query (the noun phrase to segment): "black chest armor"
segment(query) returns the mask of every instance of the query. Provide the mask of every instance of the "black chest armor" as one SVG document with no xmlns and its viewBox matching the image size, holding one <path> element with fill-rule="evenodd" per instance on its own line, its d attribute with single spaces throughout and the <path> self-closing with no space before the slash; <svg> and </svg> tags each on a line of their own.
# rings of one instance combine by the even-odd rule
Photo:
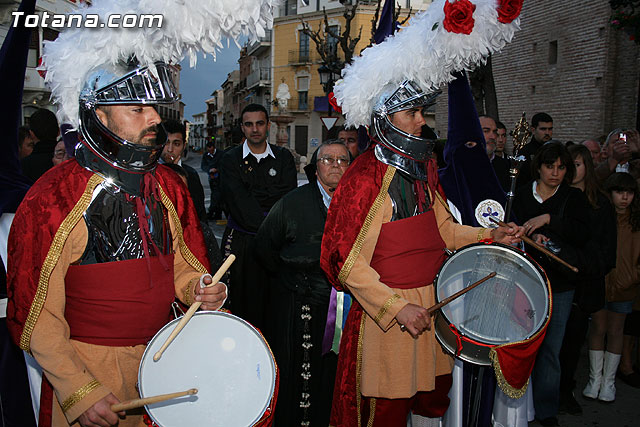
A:
<svg viewBox="0 0 640 427">
<path fill-rule="evenodd" d="M 115 186 L 105 183 L 96 188 L 93 199 L 83 216 L 88 230 L 88 239 L 87 246 L 79 263 L 83 265 L 144 258 L 145 254 L 144 246 L 141 234 L 135 199 Z M 145 209 L 148 216 L 149 233 L 144 236 L 147 240 L 148 256 L 155 256 L 172 252 L 171 235 L 166 211 L 159 200 L 154 203 L 152 195 L 146 200 Z"/>
</svg>

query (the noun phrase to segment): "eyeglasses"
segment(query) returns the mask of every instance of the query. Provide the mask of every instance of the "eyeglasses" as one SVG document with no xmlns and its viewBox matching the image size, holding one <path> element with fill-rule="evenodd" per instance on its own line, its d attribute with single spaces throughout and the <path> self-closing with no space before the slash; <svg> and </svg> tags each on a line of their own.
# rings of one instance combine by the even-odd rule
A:
<svg viewBox="0 0 640 427">
<path fill-rule="evenodd" d="M 54 153 L 54 157 L 59 159 L 64 157 L 66 153 L 66 151 L 64 150 L 55 150 Z"/>
<path fill-rule="evenodd" d="M 341 157 L 339 158 L 327 157 L 323 157 L 318 159 L 318 163 L 319 161 L 325 165 L 330 166 L 332 166 L 336 161 L 339 167 L 348 166 L 349 164 L 349 159 Z"/>
</svg>

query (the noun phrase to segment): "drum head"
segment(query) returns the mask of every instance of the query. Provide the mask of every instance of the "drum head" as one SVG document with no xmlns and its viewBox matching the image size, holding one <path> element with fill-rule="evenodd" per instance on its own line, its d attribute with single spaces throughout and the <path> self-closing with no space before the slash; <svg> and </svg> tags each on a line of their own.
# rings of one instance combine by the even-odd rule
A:
<svg viewBox="0 0 640 427">
<path fill-rule="evenodd" d="M 197 388 L 198 394 L 147 406 L 147 410 L 153 421 L 163 427 L 184 426 L 204 426 L 247 427 L 258 422 L 267 409 L 273 396 L 276 378 L 275 364 L 268 346 L 258 331 L 246 322 L 228 313 L 216 312 L 198 312 L 190 321 L 166 350 L 158 362 L 153 362 L 153 356 L 175 327 L 179 319 L 174 320 L 161 329 L 152 340 L 145 351 L 139 370 L 139 393 L 143 397 Z"/>
<path fill-rule="evenodd" d="M 469 345 L 467 354 L 461 353 L 460 358 L 476 364 L 489 364 L 488 356 L 490 347 L 494 346 L 526 340 L 535 334 L 545 324 L 549 309 L 549 298 L 546 277 L 541 269 L 523 253 L 510 247 L 497 244 L 474 244 L 456 251 L 443 265 L 436 279 L 436 301 L 441 301 L 495 271 L 497 276 L 480 285 L 447 305 L 441 309 L 442 319 L 436 329 L 436 335 L 447 349 L 455 353 L 458 344 L 454 332 L 444 330 L 449 324 L 454 325 L 460 335 L 481 344 L 477 346 Z"/>
</svg>

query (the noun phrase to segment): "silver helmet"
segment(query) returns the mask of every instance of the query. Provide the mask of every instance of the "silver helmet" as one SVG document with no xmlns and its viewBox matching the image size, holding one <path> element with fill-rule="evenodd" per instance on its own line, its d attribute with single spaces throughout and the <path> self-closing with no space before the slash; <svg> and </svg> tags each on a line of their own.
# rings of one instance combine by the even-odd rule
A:
<svg viewBox="0 0 640 427">
<path fill-rule="evenodd" d="M 101 122 L 96 113 L 96 108 L 102 105 L 122 105 L 141 104 L 148 105 L 172 103 L 180 99 L 171 80 L 171 71 L 168 65 L 162 62 L 156 62 L 153 67 L 138 67 L 136 62 L 130 63 L 117 69 L 101 69 L 91 73 L 80 95 L 79 104 L 79 124 L 81 144 L 77 148 L 76 157 L 83 166 L 98 172 L 108 172 L 107 175 L 112 176 L 114 170 L 135 174 L 143 174 L 155 169 L 158 160 L 165 142 L 157 140 L 154 145 L 142 145 L 123 139 L 110 130 Z"/>
<path fill-rule="evenodd" d="M 435 138 L 431 139 L 416 136 L 403 131 L 392 124 L 390 117 L 394 113 L 408 109 L 426 107 L 434 104 L 436 97 L 441 93 L 440 89 L 427 95 L 414 81 L 405 80 L 392 91 L 388 91 L 384 93 L 374 107 L 371 120 L 372 124 L 370 131 L 372 138 L 391 151 L 399 155 L 418 162 L 425 162 L 430 159 L 435 143 Z"/>
</svg>

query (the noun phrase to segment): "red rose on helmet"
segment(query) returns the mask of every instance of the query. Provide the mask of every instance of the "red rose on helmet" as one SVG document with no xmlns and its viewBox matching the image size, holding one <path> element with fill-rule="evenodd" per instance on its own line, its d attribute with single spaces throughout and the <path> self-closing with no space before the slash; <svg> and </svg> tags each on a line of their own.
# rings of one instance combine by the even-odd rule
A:
<svg viewBox="0 0 640 427">
<path fill-rule="evenodd" d="M 449 32 L 464 34 L 470 34 L 472 31 L 475 23 L 473 16 L 476 6 L 468 0 L 458 0 L 454 2 L 447 1 L 444 6 L 445 17 L 443 23 L 444 28 Z"/>
<path fill-rule="evenodd" d="M 498 21 L 506 24 L 510 23 L 514 20 L 520 15 L 523 3 L 523 0 L 499 0 L 499 5 L 497 10 L 498 14 Z"/>
</svg>

